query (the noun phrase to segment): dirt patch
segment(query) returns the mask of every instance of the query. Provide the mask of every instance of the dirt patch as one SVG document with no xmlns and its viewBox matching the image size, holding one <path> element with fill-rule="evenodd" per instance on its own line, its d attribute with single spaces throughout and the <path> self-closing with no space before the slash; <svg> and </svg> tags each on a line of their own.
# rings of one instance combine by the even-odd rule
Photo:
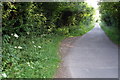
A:
<svg viewBox="0 0 120 80">
<path fill-rule="evenodd" d="M 63 58 L 69 54 L 69 48 L 75 47 L 71 44 L 73 44 L 73 42 L 79 38 L 81 37 L 69 37 L 71 38 L 67 38 L 65 39 L 61 42 L 59 51 L 61 58 L 61 62 L 59 67 L 54 77 L 55 78 L 71 78 L 71 74 L 69 70 L 68 68 L 67 70 L 67 66 L 63 65 L 65 64 L 63 60 Z"/>
</svg>

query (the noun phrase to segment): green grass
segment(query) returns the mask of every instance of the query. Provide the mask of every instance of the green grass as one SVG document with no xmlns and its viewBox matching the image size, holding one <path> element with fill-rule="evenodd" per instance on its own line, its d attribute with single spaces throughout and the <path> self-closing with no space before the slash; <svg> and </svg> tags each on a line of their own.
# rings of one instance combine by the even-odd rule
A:
<svg viewBox="0 0 120 80">
<path fill-rule="evenodd" d="M 1 77 L 14 78 L 53 78 L 54 74 L 55 74 L 59 64 L 61 60 L 60 61 L 60 56 L 58 52 L 59 48 L 60 41 L 67 37 L 80 36 L 84 34 L 93 28 L 93 25 L 88 26 L 90 27 L 85 27 L 85 25 L 80 25 L 82 26 L 71 26 L 74 27 L 70 29 L 70 30 L 66 28 L 65 29 L 61 29 L 57 31 L 59 33 L 55 34 L 44 34 L 40 36 L 31 35 L 21 36 L 20 36 L 17 38 L 13 36 L 4 36 L 5 40 L 3 40 L 3 44 L 2 48 L 3 52 L 1 53 L 3 53 L 2 72 Z"/>
<path fill-rule="evenodd" d="M 60 61 L 60 58 L 58 54 L 59 42 L 64 38 L 61 36 L 56 35 L 50 34 L 52 35 L 45 35 L 41 37 L 40 36 L 36 37 L 30 37 L 28 38 L 24 36 L 20 37 L 17 39 L 14 38 L 12 42 L 10 43 L 3 43 L 3 73 L 6 73 L 7 77 L 10 78 L 49 78 L 53 77 L 53 76 L 55 72 L 55 68 L 56 70 Z M 15 47 L 19 47 L 17 48 Z M 22 50 L 21 48 L 22 46 Z M 19 48 L 20 47 L 20 50 Z"/>
<path fill-rule="evenodd" d="M 104 31 L 105 31 L 106 35 L 108 35 L 109 38 L 116 44 L 120 45 L 120 42 L 119 39 L 120 41 L 119 37 L 119 33 L 118 29 L 111 26 L 106 26 L 105 24 L 101 23 L 101 26 Z"/>
<path fill-rule="evenodd" d="M 74 36 L 72 37 L 76 36 L 80 36 L 86 33 L 91 30 L 94 26 L 94 24 L 90 24 L 89 26 L 87 25 L 82 24 L 78 27 L 79 26 L 73 26 L 73 27 L 70 31 L 69 37 L 70 36 Z"/>
</svg>

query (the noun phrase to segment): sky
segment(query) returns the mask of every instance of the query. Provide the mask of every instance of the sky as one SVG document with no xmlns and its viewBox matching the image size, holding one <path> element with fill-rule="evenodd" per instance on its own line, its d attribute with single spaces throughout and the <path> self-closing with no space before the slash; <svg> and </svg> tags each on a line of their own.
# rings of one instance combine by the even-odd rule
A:
<svg viewBox="0 0 120 80">
<path fill-rule="evenodd" d="M 95 11 L 95 16 L 94 14 L 95 20 L 98 20 L 100 16 L 98 7 L 97 2 L 98 4 L 98 0 L 86 0 L 84 1 L 88 3 L 88 5 L 89 5 L 93 7 L 94 7 Z"/>
<path fill-rule="evenodd" d="M 85 2 L 86 2 L 90 5 L 94 7 L 96 10 L 98 7 L 97 2 L 99 1 L 97 0 L 85 0 Z"/>
</svg>

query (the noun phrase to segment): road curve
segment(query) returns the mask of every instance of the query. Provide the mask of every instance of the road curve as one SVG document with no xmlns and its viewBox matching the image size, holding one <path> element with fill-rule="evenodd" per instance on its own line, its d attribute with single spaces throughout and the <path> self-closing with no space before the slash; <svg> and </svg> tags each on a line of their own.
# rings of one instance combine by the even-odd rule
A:
<svg viewBox="0 0 120 80">
<path fill-rule="evenodd" d="M 84 35 L 79 38 L 75 39 L 68 51 L 66 56 L 63 58 L 62 59 L 62 66 L 66 67 L 65 68 L 65 70 L 62 70 L 63 74 L 64 73 L 66 69 L 67 71 L 68 72 L 70 73 L 65 75 L 69 77 L 66 77 L 66 78 L 118 78 L 118 46 L 113 43 L 106 35 L 99 25 L 99 24 L 96 23 L 95 27 L 90 31 Z M 66 76 L 59 75 L 60 78 L 65 78 L 65 77 Z"/>
</svg>

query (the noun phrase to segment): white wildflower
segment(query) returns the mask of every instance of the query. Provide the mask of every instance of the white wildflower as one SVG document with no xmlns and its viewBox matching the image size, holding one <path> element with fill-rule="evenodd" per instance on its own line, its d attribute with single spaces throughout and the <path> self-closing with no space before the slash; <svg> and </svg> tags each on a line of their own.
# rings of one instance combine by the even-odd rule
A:
<svg viewBox="0 0 120 80">
<path fill-rule="evenodd" d="M 31 67 L 32 69 L 34 68 L 32 67 Z"/>
<path fill-rule="evenodd" d="M 18 38 L 19 36 L 16 34 L 14 34 L 14 37 Z"/>
<path fill-rule="evenodd" d="M 34 43 L 34 41 L 31 42 Z"/>
<path fill-rule="evenodd" d="M 11 35 L 13 36 L 13 32 Z"/>
<path fill-rule="evenodd" d="M 13 47 L 16 48 L 17 48 L 17 46 Z"/>
<path fill-rule="evenodd" d="M 18 49 L 22 49 L 22 47 L 20 46 L 18 46 Z"/>
<path fill-rule="evenodd" d="M 31 63 L 27 62 L 28 66 L 30 66 L 30 64 Z"/>
<path fill-rule="evenodd" d="M 28 35 L 31 33 L 27 32 Z"/>
<path fill-rule="evenodd" d="M 35 44 L 34 47 L 36 48 Z"/>
<path fill-rule="evenodd" d="M 41 48 L 41 46 L 38 46 L 38 48 Z"/>
<path fill-rule="evenodd" d="M 5 79 L 7 76 L 4 72 L 2 75 Z"/>
</svg>

